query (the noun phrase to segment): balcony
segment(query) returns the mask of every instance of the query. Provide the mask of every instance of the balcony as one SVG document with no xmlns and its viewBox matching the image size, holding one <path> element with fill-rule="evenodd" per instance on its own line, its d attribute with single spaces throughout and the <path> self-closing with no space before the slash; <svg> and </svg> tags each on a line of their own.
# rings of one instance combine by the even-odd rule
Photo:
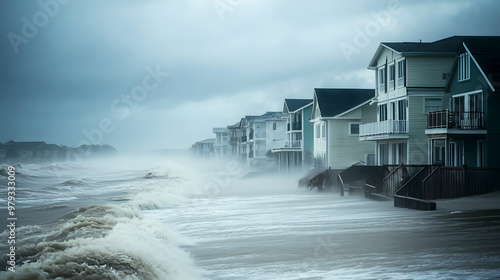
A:
<svg viewBox="0 0 500 280">
<path fill-rule="evenodd" d="M 484 112 L 454 112 L 447 110 L 443 111 L 437 111 L 428 113 L 426 134 L 440 134 L 444 133 L 473 134 L 480 131 L 486 132 L 486 128 L 484 124 Z"/>
<path fill-rule="evenodd" d="M 300 150 L 302 146 L 302 140 L 274 140 L 273 143 L 273 150 Z"/>
<path fill-rule="evenodd" d="M 239 139 L 239 137 L 237 137 L 231 136 L 229 139 L 229 143 L 237 143 Z"/>
<path fill-rule="evenodd" d="M 383 121 L 360 125 L 360 134 L 359 132 L 360 141 L 364 141 L 384 139 L 395 139 L 408 138 L 408 120 L 387 120 Z"/>
<path fill-rule="evenodd" d="M 243 143 L 247 142 L 247 136 L 241 136 L 241 143 Z"/>
<path fill-rule="evenodd" d="M 295 131 L 299 131 L 302 130 L 302 123 L 300 122 L 295 122 L 291 123 L 287 123 L 287 131 L 291 131 L 291 130 Z"/>
</svg>

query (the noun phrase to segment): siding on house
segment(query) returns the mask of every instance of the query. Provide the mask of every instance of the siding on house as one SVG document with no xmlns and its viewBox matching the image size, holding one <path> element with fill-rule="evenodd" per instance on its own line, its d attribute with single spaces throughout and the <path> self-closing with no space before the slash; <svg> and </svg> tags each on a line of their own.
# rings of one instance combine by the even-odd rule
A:
<svg viewBox="0 0 500 280">
<path fill-rule="evenodd" d="M 310 124 L 309 119 L 311 115 L 312 111 L 312 106 L 309 106 L 303 110 L 302 117 L 302 132 L 303 146 L 303 150 L 302 157 L 303 155 L 303 160 L 306 160 L 306 157 L 311 156 L 314 150 L 314 146 L 313 133 L 314 133 L 313 126 Z"/>
<path fill-rule="evenodd" d="M 428 160 L 428 139 L 425 130 L 427 126 L 427 114 L 424 113 L 424 96 L 415 96 L 410 95 L 408 98 L 408 108 L 409 128 L 409 134 L 408 147 L 409 151 L 408 160 L 408 164 L 427 164 Z"/>
<path fill-rule="evenodd" d="M 351 123 L 360 123 L 374 121 L 376 114 L 376 105 L 365 105 L 341 117 L 349 119 L 336 119 L 327 121 L 328 127 L 327 131 L 329 140 L 328 143 L 328 159 L 329 167 L 336 169 L 346 168 L 357 162 L 365 160 L 365 154 L 373 154 L 375 151 L 375 142 L 367 141 L 359 142 L 359 135 L 349 135 L 349 127 Z"/>
<path fill-rule="evenodd" d="M 443 74 L 446 74 L 450 72 L 450 67 L 453 63 L 454 55 L 446 55 L 448 56 L 443 56 L 411 57 L 413 56 L 406 57 L 407 69 L 408 70 L 407 77 L 407 87 L 444 87 L 446 82 L 446 78 L 443 79 Z"/>
</svg>

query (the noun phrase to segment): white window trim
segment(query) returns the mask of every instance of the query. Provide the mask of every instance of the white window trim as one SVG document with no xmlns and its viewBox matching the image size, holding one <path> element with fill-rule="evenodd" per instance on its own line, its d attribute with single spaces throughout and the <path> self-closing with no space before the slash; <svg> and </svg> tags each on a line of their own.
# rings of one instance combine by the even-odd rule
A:
<svg viewBox="0 0 500 280">
<path fill-rule="evenodd" d="M 468 52 L 465 52 L 459 55 L 458 72 L 458 82 L 462 82 L 465 81 L 470 80 L 470 56 Z M 463 69 L 460 66 L 463 65 L 464 61 L 465 63 L 465 69 Z M 465 73 L 460 73 L 462 72 L 462 69 L 464 72 Z M 465 56 L 465 60 L 464 58 Z"/>
<path fill-rule="evenodd" d="M 396 89 L 397 77 L 397 68 L 395 63 L 393 62 L 389 64 L 388 63 L 386 75 L 387 75 L 387 92 L 392 91 Z M 392 65 L 394 68 L 394 79 L 392 80 L 393 84 L 394 85 L 390 86 L 390 81 L 391 83 L 390 76 L 390 69 Z"/>
<path fill-rule="evenodd" d="M 357 136 L 355 137 L 359 136 L 359 131 L 357 134 L 353 134 L 351 130 L 352 129 L 351 125 L 355 124 L 362 125 L 362 122 L 349 122 L 348 125 L 348 132 L 349 136 Z"/>
<path fill-rule="evenodd" d="M 385 65 L 380 67 L 377 70 L 377 89 L 379 93 L 386 93 L 386 90 L 385 90 L 387 82 L 387 71 Z M 384 74 L 384 79 L 382 79 L 380 77 L 380 71 L 382 70 Z M 383 85 L 383 90 L 380 90 L 380 87 Z M 381 79 L 383 82 L 383 84 L 381 84 Z"/>
<path fill-rule="evenodd" d="M 395 76 L 396 88 L 401 88 L 405 87 L 405 82 L 402 83 L 402 85 L 399 85 L 398 80 L 399 82 L 399 63 L 403 61 L 404 68 L 403 77 L 402 77 L 404 81 L 406 81 L 407 71 L 406 63 L 406 59 L 404 58 L 396 60 L 396 64 L 395 71 L 396 71 Z"/>
</svg>

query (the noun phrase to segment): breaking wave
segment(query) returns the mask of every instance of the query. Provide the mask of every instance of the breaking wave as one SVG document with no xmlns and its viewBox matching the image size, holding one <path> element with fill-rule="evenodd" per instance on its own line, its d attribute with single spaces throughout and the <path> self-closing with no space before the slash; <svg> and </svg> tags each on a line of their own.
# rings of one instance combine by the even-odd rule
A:
<svg viewBox="0 0 500 280">
<path fill-rule="evenodd" d="M 162 223 L 146 217 L 140 211 L 144 209 L 155 209 L 184 202 L 192 195 L 197 193 L 197 183 L 188 176 L 191 171 L 186 171 L 180 166 L 170 164 L 143 171 L 141 176 L 129 181 L 126 188 L 120 185 L 121 190 L 116 199 L 112 199 L 109 205 L 97 205 L 93 204 L 76 208 L 68 207 L 67 201 L 47 208 L 60 209 L 69 208 L 61 218 L 51 224 L 20 227 L 17 232 L 23 232 L 24 236 L 19 238 L 16 243 L 24 245 L 16 248 L 16 272 L 0 272 L 0 279 L 202 279 L 204 272 L 195 266 L 187 253 L 180 247 L 194 245 L 191 241 L 187 240 L 169 229 Z M 55 188 L 67 186 L 76 186 L 89 189 L 96 188 L 109 188 L 110 192 L 116 192 L 117 186 L 109 184 L 109 177 L 104 181 L 97 183 L 98 187 L 90 185 L 83 179 L 69 179 L 48 187 Z M 4 253 L 0 261 L 0 268 L 9 266 L 7 258 Z M 60 193 L 62 198 L 68 193 Z M 0 236 L 7 235 L 5 230 Z"/>
</svg>

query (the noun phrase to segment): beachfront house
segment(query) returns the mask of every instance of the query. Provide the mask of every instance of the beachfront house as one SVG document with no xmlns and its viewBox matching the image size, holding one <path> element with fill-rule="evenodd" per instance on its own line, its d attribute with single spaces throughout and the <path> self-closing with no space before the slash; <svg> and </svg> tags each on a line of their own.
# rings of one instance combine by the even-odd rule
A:
<svg viewBox="0 0 500 280">
<path fill-rule="evenodd" d="M 229 128 L 219 127 L 217 128 L 213 128 L 212 132 L 215 134 L 214 152 L 214 156 L 219 158 L 228 156 L 229 152 Z"/>
<path fill-rule="evenodd" d="M 500 167 L 500 96 L 497 91 L 500 87 L 500 37 L 479 36 L 464 38 L 455 56 L 448 79 L 445 86 L 445 91 L 449 98 L 445 104 L 445 110 L 433 110 L 427 114 L 427 128 L 425 132 L 428 137 L 429 156 L 428 158 L 429 164 L 433 164 L 449 166 L 459 166 L 466 165 L 470 167 Z"/>
<path fill-rule="evenodd" d="M 361 124 L 359 138 L 362 142 L 371 141 L 376 143 L 377 161 L 379 165 L 394 164 L 428 164 L 428 145 L 425 130 L 427 126 L 427 112 L 444 110 L 447 100 L 444 89 L 457 49 L 465 37 L 455 36 L 429 43 L 415 42 L 397 42 L 380 44 L 369 64 L 368 69 L 373 70 L 375 75 L 376 87 L 377 122 Z"/>
<path fill-rule="evenodd" d="M 268 164 L 271 160 L 269 156 L 273 147 L 273 142 L 285 139 L 285 128 L 286 120 L 282 118 L 282 112 L 266 112 L 265 114 L 258 116 L 245 116 L 240 123 L 240 128 L 243 132 L 242 140 L 241 143 L 243 152 L 247 155 L 247 164 L 250 166 L 256 166 L 265 167 L 275 163 Z"/>
<path fill-rule="evenodd" d="M 7 146 L 6 157 L 8 158 L 24 160 L 25 159 L 32 159 L 39 158 L 45 155 L 45 149 L 46 143 L 41 141 L 31 142 L 15 142 L 11 140 L 11 141 L 5 143 L 6 148 Z"/>
<path fill-rule="evenodd" d="M 237 123 L 233 125 L 228 125 L 227 128 L 229 132 L 229 139 L 228 143 L 229 147 L 229 151 L 228 152 L 230 156 L 237 159 L 241 159 L 243 158 L 243 154 L 241 150 L 241 142 L 243 134 L 242 130 L 240 128 L 240 122 Z M 244 159 L 246 160 L 246 155 Z"/>
<path fill-rule="evenodd" d="M 273 142 L 273 147 L 272 152 L 278 155 L 278 164 L 280 172 L 289 172 L 293 170 L 308 166 L 312 163 L 313 143 L 313 129 L 309 122 L 310 115 L 311 117 L 313 100 L 311 99 L 285 99 L 282 112 L 283 118 L 286 119 L 286 138 L 283 140 L 277 140 Z"/>
<path fill-rule="evenodd" d="M 213 158 L 214 156 L 214 148 L 215 140 L 214 138 L 210 138 L 195 143 L 191 146 L 190 150 L 190 154 L 195 157 L 208 159 L 209 158 Z"/>
<path fill-rule="evenodd" d="M 352 89 L 330 88 L 318 88 L 314 90 L 314 95 L 310 122 L 313 126 L 313 147 L 315 161 L 326 168 L 343 169 L 357 163 L 369 161 L 373 156 L 375 149 L 375 144 L 370 142 L 359 142 L 359 128 L 360 124 L 370 122 L 376 120 L 376 106 L 372 104 L 376 92 L 372 89 Z"/>
</svg>

